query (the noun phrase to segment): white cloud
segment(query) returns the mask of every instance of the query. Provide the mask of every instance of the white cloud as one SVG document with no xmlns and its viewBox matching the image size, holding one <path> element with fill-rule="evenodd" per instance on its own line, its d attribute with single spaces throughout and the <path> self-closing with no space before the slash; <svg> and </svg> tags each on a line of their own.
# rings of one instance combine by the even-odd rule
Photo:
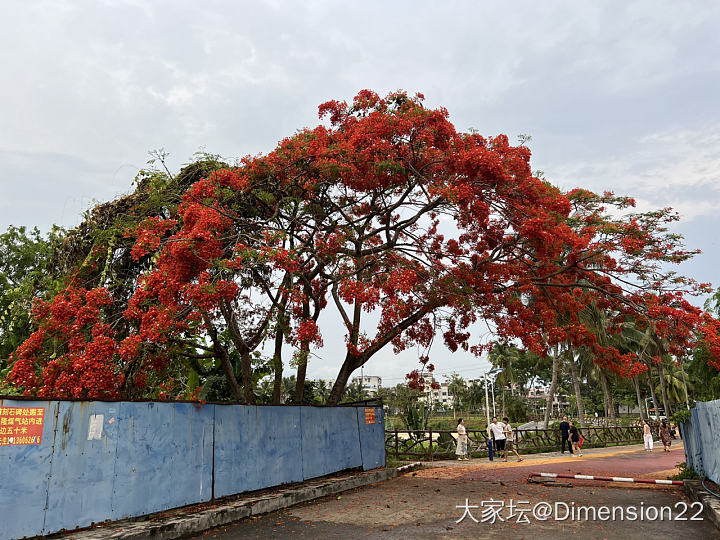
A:
<svg viewBox="0 0 720 540">
<path fill-rule="evenodd" d="M 329 99 L 350 99 L 362 87 L 384 92 L 402 88 L 425 93 L 428 106 L 446 106 L 459 129 L 477 128 L 483 135 L 531 133 L 534 168 L 544 169 L 549 180 L 567 187 L 581 186 L 636 196 L 640 205 L 676 207 L 686 218 L 707 226 L 688 227 L 688 245 L 701 244 L 697 236 L 720 227 L 718 181 L 720 177 L 720 109 L 716 100 L 720 83 L 720 5 L 703 2 L 658 1 L 583 3 L 567 1 L 468 4 L 415 1 L 347 3 L 329 2 L 265 2 L 104 0 L 55 0 L 44 2 L 1 2 L 0 65 L 4 83 L 0 88 L 0 228 L 12 223 L 49 227 L 53 222 L 73 226 L 93 198 L 104 200 L 128 190 L 135 171 L 145 163 L 148 150 L 163 147 L 171 152 L 171 167 L 178 167 L 200 148 L 231 157 L 270 151 L 279 140 L 317 121 L 317 105 Z M 400 360 L 388 356 L 379 365 L 397 377 L 414 368 L 414 359 Z M 710 248 L 697 273 L 709 273 L 720 265 L 720 256 Z M 318 369 L 333 370 L 335 361 L 329 349 Z M 445 371 L 469 363 L 442 356 Z"/>
<path fill-rule="evenodd" d="M 714 124 L 699 130 L 666 130 L 627 141 L 626 153 L 607 156 L 598 156 L 594 162 L 585 161 L 564 163 L 548 169 L 547 173 L 552 181 L 565 188 L 581 186 L 598 191 L 611 190 L 619 194 L 634 196 L 637 200 L 639 209 L 648 210 L 652 208 L 671 206 L 686 220 L 716 214 L 720 207 L 720 124 Z"/>
</svg>

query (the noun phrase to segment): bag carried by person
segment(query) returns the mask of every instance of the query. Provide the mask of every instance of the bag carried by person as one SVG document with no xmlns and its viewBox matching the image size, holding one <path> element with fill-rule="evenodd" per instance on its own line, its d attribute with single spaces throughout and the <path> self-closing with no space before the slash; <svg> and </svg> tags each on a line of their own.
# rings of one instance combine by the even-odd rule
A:
<svg viewBox="0 0 720 540">
<path fill-rule="evenodd" d="M 583 438 L 580 438 L 578 444 L 578 448 L 581 448 L 583 444 L 584 440 Z"/>
</svg>

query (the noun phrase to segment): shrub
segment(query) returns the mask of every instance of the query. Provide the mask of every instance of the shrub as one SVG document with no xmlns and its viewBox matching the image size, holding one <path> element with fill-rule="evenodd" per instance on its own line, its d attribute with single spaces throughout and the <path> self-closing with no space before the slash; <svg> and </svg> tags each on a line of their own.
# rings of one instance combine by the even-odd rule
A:
<svg viewBox="0 0 720 540">
<path fill-rule="evenodd" d="M 694 468 L 687 466 L 686 462 L 682 462 L 677 464 L 677 468 L 681 471 L 680 472 L 667 479 L 674 480 L 695 480 L 700 479 Z"/>
</svg>

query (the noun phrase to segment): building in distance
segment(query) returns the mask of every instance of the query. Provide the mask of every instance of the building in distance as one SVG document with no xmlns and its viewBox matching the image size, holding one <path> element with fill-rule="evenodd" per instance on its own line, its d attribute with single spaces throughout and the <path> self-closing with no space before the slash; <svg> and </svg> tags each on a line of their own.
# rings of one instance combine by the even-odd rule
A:
<svg viewBox="0 0 720 540">
<path fill-rule="evenodd" d="M 378 391 L 382 386 L 382 381 L 381 377 L 373 375 L 365 375 L 353 378 L 352 381 L 353 384 L 360 384 L 368 397 L 375 397 Z"/>
</svg>

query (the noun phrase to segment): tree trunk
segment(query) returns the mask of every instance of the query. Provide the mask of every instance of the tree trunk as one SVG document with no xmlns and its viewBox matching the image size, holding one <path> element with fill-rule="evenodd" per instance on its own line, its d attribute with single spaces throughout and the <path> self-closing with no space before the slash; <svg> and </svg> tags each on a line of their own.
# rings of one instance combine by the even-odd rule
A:
<svg viewBox="0 0 720 540">
<path fill-rule="evenodd" d="M 248 339 L 244 338 L 241 334 L 237 324 L 236 316 L 229 303 L 226 302 L 221 305 L 221 311 L 230 331 L 230 336 L 241 359 L 241 372 L 243 381 L 243 392 L 246 404 L 252 405 L 256 404 L 256 400 L 252 375 L 252 360 L 251 353 L 261 342 L 270 317 L 269 312 L 254 330 L 254 334 Z M 216 331 L 213 340 L 218 343 Z M 209 324 L 206 317 L 206 322 Z"/>
<path fill-rule="evenodd" d="M 643 421 L 647 420 L 640 391 L 640 387 L 637 374 L 633 378 L 636 394 L 638 406 L 639 407 L 641 420 Z"/>
<path fill-rule="evenodd" d="M 283 330 L 281 322 L 278 320 L 278 328 L 276 329 L 274 354 L 273 359 L 274 376 L 273 387 L 273 405 L 281 405 L 282 383 L 283 367 L 282 358 Z"/>
<path fill-rule="evenodd" d="M 302 342 L 298 357 L 295 399 L 296 404 L 300 405 L 302 403 L 304 395 L 304 387 L 306 376 L 307 365 L 309 357 L 309 342 Z M 306 320 L 310 318 L 310 308 L 309 299 L 306 298 L 303 302 L 302 310 L 303 318 Z"/>
<path fill-rule="evenodd" d="M 205 321 L 210 335 L 213 342 L 213 348 L 216 355 L 220 358 L 223 370 L 227 381 L 233 393 L 238 401 L 243 401 L 243 394 L 234 372 L 234 367 L 225 348 L 220 341 L 217 331 L 210 321 L 209 318 L 205 317 Z"/>
<path fill-rule="evenodd" d="M 347 357 L 341 368 L 336 379 L 327 402 L 328 405 L 337 405 L 340 401 L 350 376 L 356 368 L 351 363 L 350 358 Z"/>
<path fill-rule="evenodd" d="M 652 379 L 652 366 L 649 362 L 647 363 L 648 369 L 647 374 L 648 382 L 650 389 L 651 396 L 653 404 L 653 408 L 655 409 L 655 416 L 659 418 L 658 407 L 658 402 L 656 398 L 654 386 Z"/>
<path fill-rule="evenodd" d="M 683 381 L 683 391 L 685 398 L 687 410 L 690 410 L 689 402 L 689 398 L 687 388 L 687 384 L 683 363 L 683 361 L 680 361 L 680 365 Z"/>
<path fill-rule="evenodd" d="M 657 364 L 657 368 L 659 376 L 660 381 L 661 393 L 663 402 L 664 414 L 669 419 L 672 415 L 672 411 L 669 406 L 668 398 L 667 397 L 666 384 L 664 378 L 664 370 L 661 362 Z"/>
<path fill-rule="evenodd" d="M 616 419 L 614 404 L 612 394 L 609 387 L 609 383 L 607 378 L 601 368 L 598 368 L 599 377 L 601 384 L 603 388 L 604 399 L 606 403 L 606 415 L 612 420 Z"/>
<path fill-rule="evenodd" d="M 256 404 L 256 401 L 252 376 L 252 360 L 249 352 L 246 352 L 241 355 L 241 368 L 243 383 L 243 391 L 246 404 L 251 405 Z"/>
<path fill-rule="evenodd" d="M 581 393 L 580 379 L 576 362 L 574 356 L 571 351 L 568 351 L 569 361 L 577 405 L 579 421 L 584 424 L 585 420 L 585 414 L 584 405 Z"/>
<path fill-rule="evenodd" d="M 216 343 L 214 348 L 220 357 L 224 373 L 234 395 L 239 401 L 243 401 L 243 395 L 239 384 L 235 376 L 233 366 L 225 349 L 220 345 Z"/>
<path fill-rule="evenodd" d="M 307 365 L 309 354 L 309 343 L 305 342 L 301 344 L 301 350 L 299 351 L 298 358 L 297 373 L 296 382 L 295 403 L 299 405 L 302 403 L 304 395 L 304 387 L 306 376 Z"/>
<path fill-rule="evenodd" d="M 549 391 L 546 403 L 546 408 L 544 422 L 544 428 L 547 429 L 549 424 L 551 414 L 553 405 L 554 397 L 557 385 L 559 362 L 559 355 L 558 346 L 555 346 L 553 357 L 551 385 Z"/>
</svg>

